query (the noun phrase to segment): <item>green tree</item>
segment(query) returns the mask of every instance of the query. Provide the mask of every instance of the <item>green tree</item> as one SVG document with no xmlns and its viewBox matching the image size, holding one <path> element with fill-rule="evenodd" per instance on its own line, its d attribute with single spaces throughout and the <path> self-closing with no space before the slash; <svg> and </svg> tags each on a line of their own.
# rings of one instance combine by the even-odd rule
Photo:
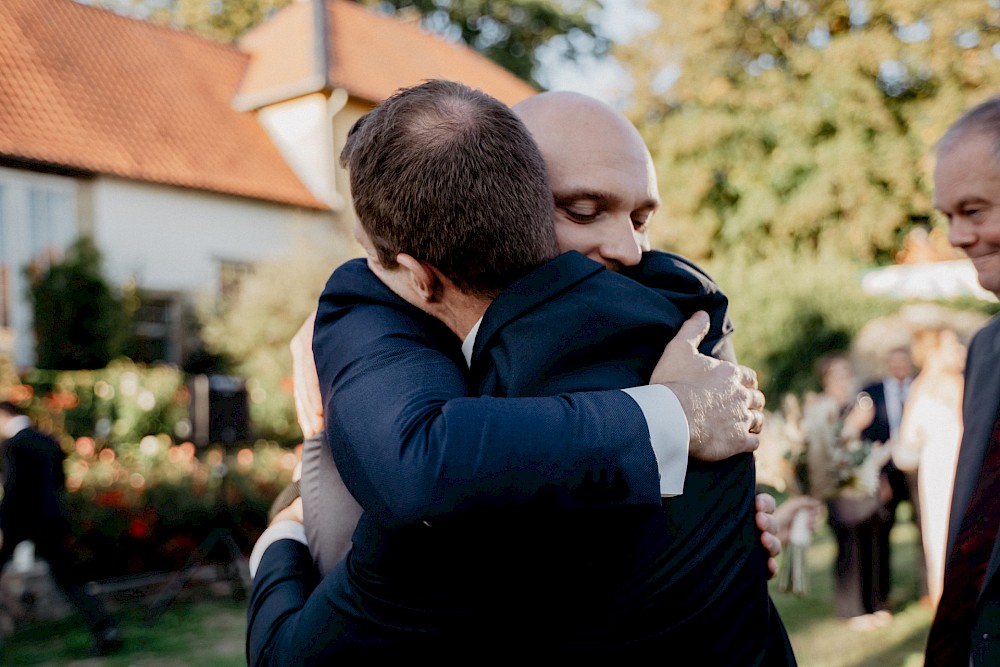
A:
<svg viewBox="0 0 1000 667">
<path fill-rule="evenodd" d="M 636 80 L 634 118 L 644 131 L 662 179 L 671 226 L 662 225 L 658 239 L 696 257 L 726 256 L 737 250 L 749 258 L 765 257 L 778 246 L 808 253 L 822 247 L 862 261 L 888 261 L 910 227 L 931 221 L 930 149 L 938 136 L 967 106 L 1000 89 L 1000 4 L 994 0 L 835 0 L 650 0 L 649 8 L 659 19 L 659 27 L 620 51 Z"/>
<path fill-rule="evenodd" d="M 102 368 L 123 352 L 130 337 L 129 318 L 122 301 L 112 290 L 102 275 L 100 254 L 90 237 L 82 237 L 67 250 L 64 259 L 42 270 L 29 267 L 26 272 L 29 279 L 29 296 L 33 306 L 34 329 L 36 340 L 37 366 L 41 368 L 67 370 Z"/>
<path fill-rule="evenodd" d="M 539 64 L 537 55 L 541 47 L 555 48 L 560 56 L 572 60 L 583 54 L 604 54 L 608 47 L 608 41 L 595 27 L 588 16 L 602 6 L 599 0 L 360 0 L 364 3 L 397 13 L 417 10 L 423 18 L 423 25 L 429 29 L 464 42 L 524 80 L 538 87 L 534 77 Z"/>
<path fill-rule="evenodd" d="M 354 0 L 384 12 L 407 15 L 415 12 L 422 17 L 422 24 L 430 30 L 464 42 L 526 81 L 537 85 L 534 76 L 538 66 L 538 51 L 543 47 L 554 49 L 562 57 L 573 59 L 584 53 L 605 53 L 609 42 L 595 28 L 588 15 L 600 7 L 600 0 Z M 216 40 L 230 42 L 293 0 L 172 0 L 94 0 L 99 4 L 154 21 L 197 33 Z"/>
<path fill-rule="evenodd" d="M 809 383 L 815 356 L 853 336 L 868 319 L 891 312 L 901 304 L 866 298 L 858 281 L 863 267 L 890 262 L 910 228 L 934 224 L 931 175 L 933 143 L 964 109 L 1000 89 L 1000 2 L 994 0 L 716 0 L 648 0 L 648 7 L 659 26 L 616 51 L 635 81 L 631 114 L 650 147 L 660 180 L 664 209 L 652 230 L 655 242 L 703 261 L 730 296 L 736 328 L 735 344 L 741 360 L 757 368 L 772 404 L 785 390 L 799 390 Z"/>
</svg>

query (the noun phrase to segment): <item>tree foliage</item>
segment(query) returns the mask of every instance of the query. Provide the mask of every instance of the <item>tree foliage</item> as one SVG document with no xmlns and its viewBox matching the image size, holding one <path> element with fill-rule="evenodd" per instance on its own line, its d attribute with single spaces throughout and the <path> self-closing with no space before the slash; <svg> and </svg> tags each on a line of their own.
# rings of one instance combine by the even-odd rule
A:
<svg viewBox="0 0 1000 667">
<path fill-rule="evenodd" d="M 561 57 L 573 59 L 584 53 L 604 53 L 609 43 L 595 28 L 588 16 L 602 5 L 597 0 L 355 0 L 383 12 L 404 15 L 417 14 L 426 28 L 467 44 L 526 81 L 538 85 L 533 76 L 538 66 L 538 54 L 541 47 L 554 48 Z M 293 0 L 103 0 L 93 0 L 99 4 L 154 21 L 197 33 L 216 40 L 230 42 L 288 4 Z"/>
<path fill-rule="evenodd" d="M 67 370 L 102 368 L 125 350 L 130 337 L 129 315 L 120 297 L 114 293 L 102 275 L 100 254 L 90 237 L 82 237 L 68 249 L 62 261 L 56 262 L 44 269 L 28 268 L 29 294 L 32 305 L 37 358 L 38 368 Z"/>
<path fill-rule="evenodd" d="M 366 4 L 397 13 L 417 10 L 423 17 L 423 25 L 431 30 L 461 40 L 519 77 L 537 86 L 534 74 L 538 66 L 538 50 L 544 46 L 554 46 L 562 57 L 573 59 L 584 53 L 605 53 L 609 43 L 595 28 L 587 14 L 601 7 L 600 0 L 469 0 L 361 0 Z"/>
<path fill-rule="evenodd" d="M 659 27 L 619 52 L 636 80 L 634 116 L 648 141 L 661 178 L 670 226 L 661 225 L 659 240 L 695 257 L 728 256 L 736 250 L 748 259 L 765 257 L 779 247 L 810 255 L 821 248 L 864 261 L 887 261 L 911 226 L 928 224 L 932 214 L 929 152 L 934 142 L 963 109 L 1000 89 L 1000 3 L 995 0 L 762 0 L 649 0 L 649 8 L 659 19 Z"/>
<path fill-rule="evenodd" d="M 740 360 L 756 368 L 772 405 L 784 391 L 799 391 L 815 381 L 811 364 L 822 351 L 843 345 L 870 319 L 895 311 L 902 303 L 867 298 L 859 288 L 861 269 L 892 260 L 911 228 L 936 224 L 932 202 L 933 143 L 963 110 L 1000 89 L 1000 0 L 761 0 L 648 0 L 648 10 L 659 19 L 657 27 L 616 52 L 634 78 L 632 117 L 648 142 L 660 180 L 664 208 L 652 230 L 655 242 L 705 262 L 730 297 L 737 331 L 734 340 Z"/>
</svg>

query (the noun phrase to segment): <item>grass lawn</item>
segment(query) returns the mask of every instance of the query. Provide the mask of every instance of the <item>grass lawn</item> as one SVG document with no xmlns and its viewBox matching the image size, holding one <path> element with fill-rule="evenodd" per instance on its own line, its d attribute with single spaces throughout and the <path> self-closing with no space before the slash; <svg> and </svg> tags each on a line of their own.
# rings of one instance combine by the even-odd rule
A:
<svg viewBox="0 0 1000 667">
<path fill-rule="evenodd" d="M 807 557 L 810 571 L 808 596 L 800 598 L 779 592 L 772 581 L 772 596 L 789 633 L 800 667 L 918 667 L 923 665 L 923 652 L 933 611 L 917 604 L 916 551 L 918 547 L 916 529 L 909 521 L 909 505 L 903 503 L 897 516 L 897 522 L 892 532 L 892 564 L 893 586 L 890 598 L 890 607 L 894 614 L 893 622 L 886 628 L 861 632 L 850 629 L 844 620 L 836 616 L 833 604 L 833 564 L 837 545 L 830 529 L 825 525 L 818 531 Z"/>
<path fill-rule="evenodd" d="M 932 611 L 916 604 L 916 531 L 907 518 L 908 505 L 903 504 L 893 536 L 892 569 L 894 579 L 891 603 L 895 616 L 888 628 L 856 633 L 834 614 L 832 599 L 832 566 L 836 546 L 831 532 L 825 525 L 819 530 L 808 554 L 810 594 L 800 598 L 778 592 L 772 585 L 772 596 L 788 629 L 800 667 L 918 667 L 923 664 L 923 651 Z M 118 610 L 126 646 L 120 654 L 105 658 L 87 657 L 90 635 L 74 615 L 61 622 L 23 626 L 4 641 L 3 664 L 90 667 L 146 666 L 151 667 L 224 667 L 244 665 L 245 603 L 216 598 L 198 602 L 177 602 L 153 625 L 143 623 L 141 607 L 128 607 Z"/>
<path fill-rule="evenodd" d="M 108 657 L 90 657 L 90 634 L 78 616 L 72 615 L 61 621 L 26 625 L 5 639 L 1 664 L 79 667 L 119 667 L 134 666 L 157 667 L 233 667 L 246 665 L 244 650 L 246 603 L 214 598 L 199 602 L 175 602 L 154 624 L 146 624 L 143 619 L 143 609 L 134 607 L 118 610 L 115 615 L 120 621 L 125 648 L 120 652 Z"/>
</svg>

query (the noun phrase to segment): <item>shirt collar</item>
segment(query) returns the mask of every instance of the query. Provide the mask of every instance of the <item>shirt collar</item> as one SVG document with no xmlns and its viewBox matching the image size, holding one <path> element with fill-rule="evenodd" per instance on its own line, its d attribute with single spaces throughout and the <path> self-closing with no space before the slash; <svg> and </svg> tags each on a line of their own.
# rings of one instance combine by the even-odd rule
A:
<svg viewBox="0 0 1000 667">
<path fill-rule="evenodd" d="M 478 332 L 483 321 L 482 316 L 473 326 L 469 333 L 464 340 L 462 344 L 462 352 L 468 366 L 471 367 L 473 350 Z"/>
<path fill-rule="evenodd" d="M 30 418 L 21 414 L 10 419 L 3 431 L 3 435 L 7 438 L 11 438 L 26 428 L 30 427 Z"/>
</svg>

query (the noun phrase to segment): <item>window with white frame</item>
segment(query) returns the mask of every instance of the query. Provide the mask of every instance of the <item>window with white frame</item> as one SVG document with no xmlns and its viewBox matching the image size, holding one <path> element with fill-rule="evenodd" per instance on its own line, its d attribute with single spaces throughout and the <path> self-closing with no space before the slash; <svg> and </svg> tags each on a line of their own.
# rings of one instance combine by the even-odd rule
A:
<svg viewBox="0 0 1000 667">
<path fill-rule="evenodd" d="M 43 269 L 59 257 L 78 235 L 76 216 L 76 182 L 72 178 L 4 168 L 0 168 L 0 327 L 8 327 L 14 335 L 13 350 L 15 364 L 24 367 L 34 362 L 31 310 L 27 295 L 27 281 L 24 270 L 31 265 Z"/>
</svg>

